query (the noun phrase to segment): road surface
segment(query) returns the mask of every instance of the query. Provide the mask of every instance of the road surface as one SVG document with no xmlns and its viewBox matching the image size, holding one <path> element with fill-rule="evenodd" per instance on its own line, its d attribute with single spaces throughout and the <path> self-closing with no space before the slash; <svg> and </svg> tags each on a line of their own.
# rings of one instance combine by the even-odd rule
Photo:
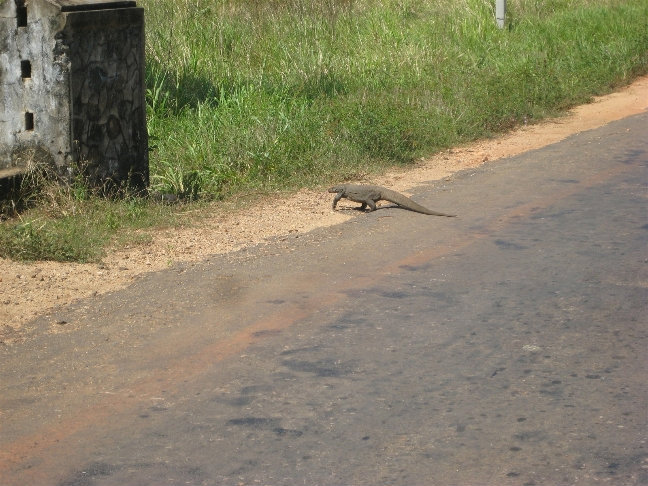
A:
<svg viewBox="0 0 648 486">
<path fill-rule="evenodd" d="M 388 207 L 331 228 L 281 238 L 257 248 L 151 274 L 125 290 L 82 302 L 29 325 L 23 342 L 0 348 L 0 485 L 106 486 L 111 485 L 535 485 L 648 484 L 648 440 L 647 211 L 648 114 L 641 114 L 510 159 L 501 160 L 416 189 L 413 199 L 435 210 L 459 214 L 455 219 L 428 216 Z"/>
</svg>

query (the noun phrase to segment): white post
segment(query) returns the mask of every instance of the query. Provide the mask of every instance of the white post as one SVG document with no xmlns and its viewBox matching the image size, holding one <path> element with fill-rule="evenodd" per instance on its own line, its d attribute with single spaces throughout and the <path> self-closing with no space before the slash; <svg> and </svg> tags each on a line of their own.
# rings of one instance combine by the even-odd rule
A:
<svg viewBox="0 0 648 486">
<path fill-rule="evenodd" d="M 497 24 L 499 28 L 504 28 L 505 24 L 506 6 L 506 0 L 496 0 L 496 18 Z"/>
</svg>

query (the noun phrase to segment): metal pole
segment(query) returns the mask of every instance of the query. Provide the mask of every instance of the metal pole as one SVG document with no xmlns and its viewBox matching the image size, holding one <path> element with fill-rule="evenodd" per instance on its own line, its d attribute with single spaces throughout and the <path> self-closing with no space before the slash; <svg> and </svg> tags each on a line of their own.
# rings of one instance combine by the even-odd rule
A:
<svg viewBox="0 0 648 486">
<path fill-rule="evenodd" d="M 497 24 L 499 28 L 504 28 L 505 24 L 506 6 L 506 0 L 496 0 L 496 18 Z"/>
</svg>

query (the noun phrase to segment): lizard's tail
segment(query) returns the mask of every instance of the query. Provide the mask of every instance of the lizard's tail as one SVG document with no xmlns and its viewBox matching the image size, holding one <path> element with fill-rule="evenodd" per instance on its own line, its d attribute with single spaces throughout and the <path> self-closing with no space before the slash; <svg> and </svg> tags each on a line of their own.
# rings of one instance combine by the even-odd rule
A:
<svg viewBox="0 0 648 486">
<path fill-rule="evenodd" d="M 394 191 L 388 190 L 387 191 L 383 191 L 382 198 L 388 201 L 396 204 L 406 209 L 428 215 L 448 217 L 457 217 L 454 215 L 438 212 L 431 210 L 419 204 L 407 197 Z"/>
</svg>

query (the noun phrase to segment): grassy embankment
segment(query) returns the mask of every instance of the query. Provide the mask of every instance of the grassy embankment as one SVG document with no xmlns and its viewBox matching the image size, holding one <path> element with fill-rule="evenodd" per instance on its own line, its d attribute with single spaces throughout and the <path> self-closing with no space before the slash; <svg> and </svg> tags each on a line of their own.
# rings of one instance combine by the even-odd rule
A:
<svg viewBox="0 0 648 486">
<path fill-rule="evenodd" d="M 493 17 L 494 1 L 384 0 L 139 0 L 147 10 L 147 95 L 151 153 L 152 190 L 177 194 L 187 201 L 224 199 L 241 192 L 270 191 L 317 185 L 383 170 L 458 143 L 502 132 L 524 121 L 533 122 L 613 89 L 648 71 L 648 3 L 644 0 L 508 0 L 508 29 L 497 30 Z M 81 180 L 65 189 L 41 184 L 23 196 L 34 206 L 0 223 L 0 257 L 88 261 L 100 259 L 105 246 L 139 229 L 159 225 L 196 203 L 170 208 L 145 199 L 105 200 L 92 195 Z"/>
</svg>

